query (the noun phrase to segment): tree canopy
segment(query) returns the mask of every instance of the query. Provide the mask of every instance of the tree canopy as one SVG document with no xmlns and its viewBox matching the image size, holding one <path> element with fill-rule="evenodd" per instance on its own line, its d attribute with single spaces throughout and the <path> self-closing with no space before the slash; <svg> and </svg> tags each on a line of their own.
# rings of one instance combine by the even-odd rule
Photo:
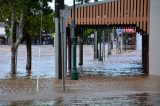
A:
<svg viewBox="0 0 160 106">
<path fill-rule="evenodd" d="M 0 22 L 2 22 L 7 26 L 10 31 L 11 29 L 11 24 L 12 20 L 16 21 L 18 23 L 20 21 L 20 17 L 22 14 L 23 12 L 23 20 L 24 18 L 23 24 L 25 24 L 21 27 L 24 27 L 25 31 L 33 32 L 31 33 L 36 36 L 39 34 L 41 19 L 41 12 L 43 12 L 43 26 L 45 30 L 49 32 L 53 31 L 53 25 L 54 27 L 53 18 L 53 14 L 54 16 L 52 9 L 48 6 L 48 2 L 50 2 L 53 0 L 43 0 L 43 2 L 42 4 L 42 0 L 0 0 Z M 14 19 L 11 19 L 12 18 Z"/>
</svg>

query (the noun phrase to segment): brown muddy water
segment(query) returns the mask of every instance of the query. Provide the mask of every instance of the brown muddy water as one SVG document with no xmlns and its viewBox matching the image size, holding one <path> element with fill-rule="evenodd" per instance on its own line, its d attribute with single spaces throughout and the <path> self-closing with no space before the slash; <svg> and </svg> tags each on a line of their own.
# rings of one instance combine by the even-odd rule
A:
<svg viewBox="0 0 160 106">
<path fill-rule="evenodd" d="M 71 81 L 69 77 L 66 80 L 66 88 L 65 92 L 63 92 L 62 87 L 62 81 L 60 80 L 46 78 L 42 79 L 39 80 L 39 89 L 37 92 L 36 87 L 36 80 L 34 79 L 19 78 L 17 79 L 8 79 L 0 80 L 0 89 L 1 87 L 0 96 L 0 106 L 35 106 L 117 106 L 121 105 L 126 106 L 159 106 L 160 102 L 160 90 L 159 92 L 160 84 L 160 76 L 148 76 L 120 77 L 116 77 L 96 76 L 92 76 L 88 75 L 90 76 L 81 76 L 79 80 L 77 81 Z"/>
<path fill-rule="evenodd" d="M 40 78 L 37 92 L 37 80 L 38 52 L 39 46 L 32 46 L 33 56 L 32 69 L 30 73 L 25 70 L 26 58 L 26 49 L 22 44 L 19 48 L 18 59 L 18 64 L 17 73 L 14 77 L 10 75 L 10 46 L 0 46 L 0 106 L 160 106 L 160 76 L 147 76 L 142 73 L 141 58 L 141 51 L 136 51 L 126 52 L 122 54 L 118 54 L 114 53 L 109 59 L 106 54 L 106 59 L 103 63 L 97 60 L 93 60 L 93 46 L 84 46 L 84 63 L 83 67 L 78 67 L 78 69 L 81 69 L 79 79 L 78 81 L 71 81 L 68 75 L 65 81 L 66 83 L 65 88 L 66 86 L 65 92 L 63 92 L 62 87 L 62 81 L 55 79 L 54 68 L 54 48 L 51 46 L 41 46 L 41 54 L 40 69 L 38 75 Z M 77 54 L 77 59 L 79 58 Z M 78 59 L 77 63 L 78 64 Z"/>
</svg>

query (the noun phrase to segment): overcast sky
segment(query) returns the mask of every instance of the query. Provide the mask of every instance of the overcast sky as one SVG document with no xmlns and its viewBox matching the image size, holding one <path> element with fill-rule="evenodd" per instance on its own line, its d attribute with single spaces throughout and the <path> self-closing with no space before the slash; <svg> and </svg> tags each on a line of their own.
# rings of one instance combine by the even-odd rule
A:
<svg viewBox="0 0 160 106">
<path fill-rule="evenodd" d="M 64 0 L 66 5 L 70 6 L 73 5 L 73 0 Z M 52 1 L 54 2 L 48 4 L 50 5 L 52 9 L 56 9 L 54 8 L 54 4 L 55 0 Z M 95 0 L 90 0 L 92 2 Z M 98 0 L 101 1 L 103 0 Z"/>
</svg>

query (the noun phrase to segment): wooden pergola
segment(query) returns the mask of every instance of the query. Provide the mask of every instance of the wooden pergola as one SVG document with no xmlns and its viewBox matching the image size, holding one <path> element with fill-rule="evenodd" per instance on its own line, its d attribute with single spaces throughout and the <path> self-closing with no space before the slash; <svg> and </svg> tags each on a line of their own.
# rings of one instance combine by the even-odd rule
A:
<svg viewBox="0 0 160 106">
<path fill-rule="evenodd" d="M 150 0 L 108 0 L 106 1 L 98 2 L 80 5 L 77 5 L 75 9 L 75 23 L 77 35 L 81 37 L 82 40 L 83 30 L 85 30 L 87 28 L 101 29 L 103 28 L 104 29 L 108 27 L 112 27 L 131 28 L 136 29 L 136 32 L 140 32 L 142 35 L 142 62 L 144 70 L 144 73 L 149 73 L 149 65 L 148 67 L 149 61 L 149 45 L 150 17 Z M 69 28 L 71 21 L 74 17 L 74 13 L 73 7 L 69 7 L 65 9 L 68 10 L 68 15 L 66 23 L 66 27 L 68 27 Z M 83 56 L 83 46 L 80 50 L 80 57 L 84 57 Z M 70 34 L 68 34 L 68 41 L 71 42 L 69 38 L 70 38 Z M 81 60 L 79 61 L 83 61 L 83 58 L 82 59 L 80 58 Z M 71 46 L 70 42 L 69 45 Z"/>
</svg>

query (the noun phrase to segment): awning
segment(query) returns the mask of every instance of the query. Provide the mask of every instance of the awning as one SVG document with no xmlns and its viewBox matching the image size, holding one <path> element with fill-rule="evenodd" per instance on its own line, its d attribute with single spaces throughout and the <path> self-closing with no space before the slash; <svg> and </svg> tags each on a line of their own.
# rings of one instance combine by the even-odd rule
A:
<svg viewBox="0 0 160 106">
<path fill-rule="evenodd" d="M 134 29 L 123 29 L 123 33 L 128 33 L 129 34 L 136 33 L 136 30 Z"/>
</svg>

